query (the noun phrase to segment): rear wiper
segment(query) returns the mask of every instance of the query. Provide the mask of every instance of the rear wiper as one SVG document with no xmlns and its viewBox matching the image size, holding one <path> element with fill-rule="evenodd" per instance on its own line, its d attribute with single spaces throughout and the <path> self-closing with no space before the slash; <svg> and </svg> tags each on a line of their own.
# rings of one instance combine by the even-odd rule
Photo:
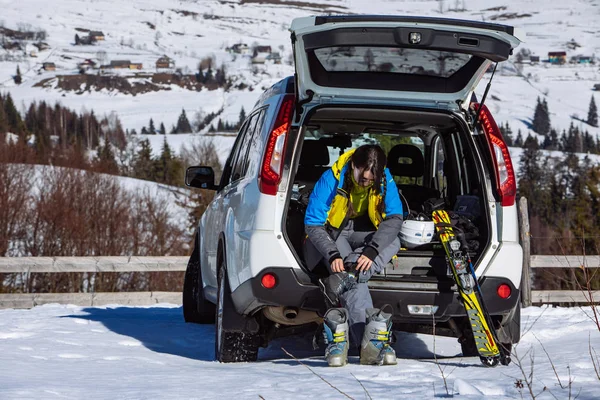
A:
<svg viewBox="0 0 600 400">
<path fill-rule="evenodd" d="M 482 99 L 479 105 L 473 125 L 473 129 L 476 129 L 480 114 L 490 88 L 498 63 L 496 62 L 494 65 L 494 70 L 493 68 L 492 74 L 484 92 Z"/>
</svg>

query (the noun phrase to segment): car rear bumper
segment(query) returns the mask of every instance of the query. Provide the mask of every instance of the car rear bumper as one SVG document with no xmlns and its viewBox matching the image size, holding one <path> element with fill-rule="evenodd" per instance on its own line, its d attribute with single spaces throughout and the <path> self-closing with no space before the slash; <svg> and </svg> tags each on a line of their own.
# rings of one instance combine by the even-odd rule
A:
<svg viewBox="0 0 600 400">
<path fill-rule="evenodd" d="M 232 294 L 233 301 L 238 312 L 248 315 L 265 306 L 286 306 L 315 311 L 321 313 L 325 312 L 325 304 L 320 290 L 303 271 L 291 268 L 275 267 L 267 267 L 260 275 L 241 284 Z M 437 289 L 433 288 L 431 284 L 420 284 L 413 282 L 407 282 L 372 280 L 369 284 L 374 306 L 380 307 L 386 304 L 392 305 L 395 322 L 408 323 L 432 323 L 432 315 L 414 315 L 408 312 L 408 305 L 428 305 L 439 306 L 435 316 L 436 321 L 443 322 L 453 317 L 465 317 L 465 311 L 457 292 L 447 285 L 442 285 Z M 501 315 L 506 314 L 516 306 L 519 298 L 519 290 L 507 279 L 496 277 L 487 277 L 480 282 L 485 304 L 490 315 Z M 277 284 L 271 289 L 264 288 L 261 282 L 261 277 L 266 273 L 273 273 L 277 278 Z M 509 285 L 511 289 L 511 296 L 504 300 L 498 296 L 496 291 L 498 286 L 503 283 Z"/>
</svg>

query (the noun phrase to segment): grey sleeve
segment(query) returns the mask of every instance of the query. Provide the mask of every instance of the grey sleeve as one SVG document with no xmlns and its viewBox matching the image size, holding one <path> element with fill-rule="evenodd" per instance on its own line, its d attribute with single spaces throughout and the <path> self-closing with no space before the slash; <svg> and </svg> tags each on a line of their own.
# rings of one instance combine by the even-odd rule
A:
<svg viewBox="0 0 600 400">
<path fill-rule="evenodd" d="M 330 263 L 336 258 L 342 258 L 335 242 L 328 233 L 323 225 L 319 225 L 317 226 L 313 225 L 311 226 L 306 226 L 305 229 L 308 238 L 325 259 Z"/>
<path fill-rule="evenodd" d="M 374 234 L 369 243 L 367 243 L 363 251 L 364 255 L 372 260 L 374 260 L 380 252 L 392 243 L 397 237 L 402 226 L 403 218 L 401 214 L 396 214 L 387 218 L 379 224 L 377 231 Z"/>
</svg>

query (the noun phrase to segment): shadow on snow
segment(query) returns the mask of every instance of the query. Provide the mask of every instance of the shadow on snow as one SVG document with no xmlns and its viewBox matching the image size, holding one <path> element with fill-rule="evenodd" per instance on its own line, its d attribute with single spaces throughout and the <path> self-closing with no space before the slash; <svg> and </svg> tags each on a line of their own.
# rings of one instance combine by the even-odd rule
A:
<svg viewBox="0 0 600 400">
<path fill-rule="evenodd" d="M 214 323 L 204 325 L 185 323 L 182 314 L 182 308 L 164 307 L 132 307 L 98 308 L 91 307 L 82 309 L 85 315 L 69 315 L 61 318 L 75 318 L 99 322 L 112 332 L 138 340 L 145 347 L 155 352 L 169 354 L 202 361 L 214 361 L 215 335 Z M 325 350 L 323 346 L 315 350 L 312 344 L 313 332 L 273 339 L 268 347 L 259 349 L 259 360 L 293 365 L 299 363 L 283 352 L 283 348 L 309 366 L 324 366 L 323 354 Z M 434 355 L 418 334 L 396 332 L 397 342 L 393 345 L 399 358 L 420 359 L 433 359 Z M 359 354 L 358 349 L 353 348 L 348 355 L 355 357 Z"/>
</svg>

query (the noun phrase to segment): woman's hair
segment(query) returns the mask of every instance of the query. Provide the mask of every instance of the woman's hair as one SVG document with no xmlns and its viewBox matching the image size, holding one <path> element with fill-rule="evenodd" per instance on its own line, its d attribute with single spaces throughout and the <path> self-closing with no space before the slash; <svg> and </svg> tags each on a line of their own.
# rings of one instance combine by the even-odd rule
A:
<svg viewBox="0 0 600 400">
<path fill-rule="evenodd" d="M 364 145 L 357 148 L 350 158 L 351 164 L 349 167 L 353 166 L 358 169 L 361 176 L 364 171 L 369 170 L 374 176 L 373 188 L 377 194 L 381 194 L 385 199 L 386 185 L 386 180 L 384 176 L 384 171 L 386 166 L 387 158 L 383 149 L 378 145 Z M 352 183 L 352 177 L 353 171 L 349 168 L 345 175 L 345 187 L 351 187 Z M 382 201 L 378 206 L 378 211 L 383 212 L 384 208 L 384 202 Z M 349 205 L 351 206 L 351 201 Z"/>
</svg>

